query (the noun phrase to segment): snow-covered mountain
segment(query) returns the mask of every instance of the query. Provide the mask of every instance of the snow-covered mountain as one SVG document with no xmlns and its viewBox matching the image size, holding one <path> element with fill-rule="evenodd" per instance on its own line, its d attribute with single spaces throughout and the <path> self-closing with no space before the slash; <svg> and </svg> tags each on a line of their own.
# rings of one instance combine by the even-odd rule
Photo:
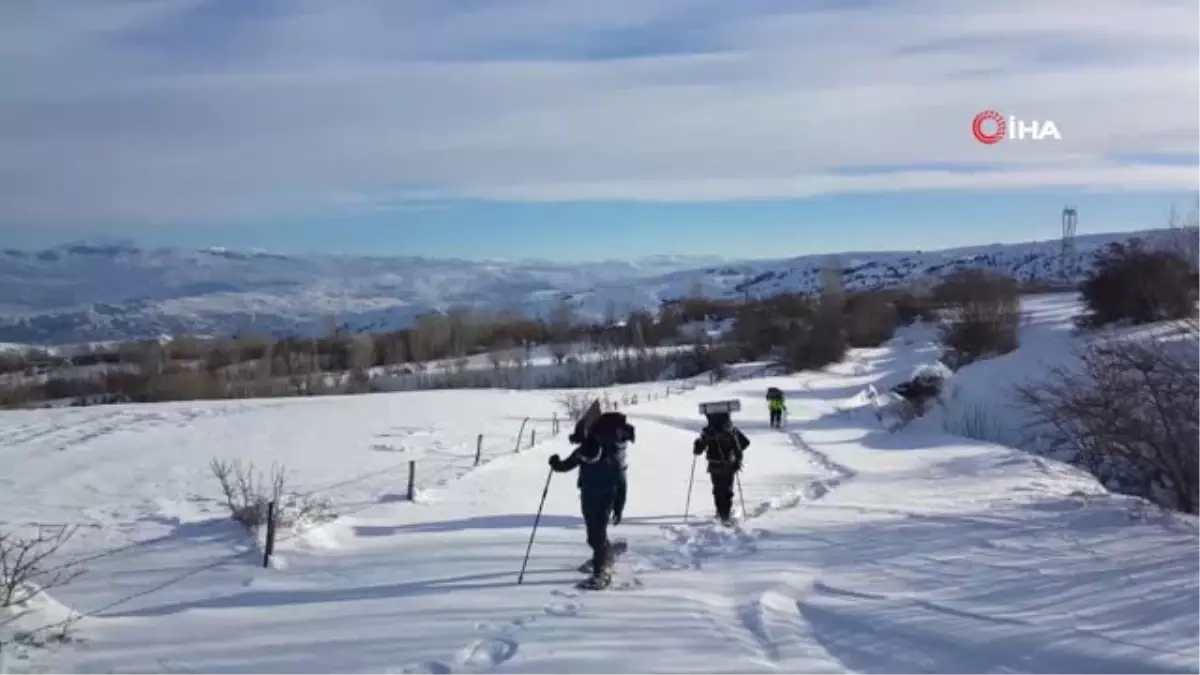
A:
<svg viewBox="0 0 1200 675">
<path fill-rule="evenodd" d="M 214 248 L 201 250 L 144 249 L 122 242 L 72 244 L 40 251 L 0 250 L 0 342 L 55 344 L 151 337 L 184 333 L 218 335 L 257 331 L 292 333 L 324 332 L 333 321 L 361 331 L 404 327 L 419 313 L 461 305 L 499 310 L 509 308 L 543 316 L 560 298 L 570 298 L 583 316 L 599 318 L 611 311 L 658 307 L 662 301 L 682 297 L 697 291 L 715 297 L 811 290 L 820 286 L 820 270 L 830 256 L 817 255 L 775 260 L 738 261 L 680 256 L 659 256 L 637 260 L 563 264 L 544 261 L 474 261 L 410 257 L 295 256 Z M 959 267 L 988 267 L 1028 280 L 1052 280 L 1059 276 L 1061 254 L 1058 240 L 933 251 L 838 254 L 848 288 L 868 288 L 938 276 Z M 1085 269 L 1094 251 L 1109 242 L 1135 235 L 1127 233 L 1081 236 L 1067 267 L 1073 276 Z"/>
<path fill-rule="evenodd" d="M 212 248 L 202 250 L 142 249 L 126 244 L 73 244 L 36 252 L 0 250 L 0 342 L 55 344 L 177 334 L 225 334 L 254 331 L 293 332 L 325 331 L 332 319 L 359 327 L 404 326 L 418 313 L 459 305 L 544 311 L 560 298 L 563 289 L 586 289 L 613 282 L 625 283 L 720 261 L 709 257 L 656 256 L 640 260 L 562 264 L 543 261 L 476 261 L 407 257 L 293 256 Z"/>
</svg>

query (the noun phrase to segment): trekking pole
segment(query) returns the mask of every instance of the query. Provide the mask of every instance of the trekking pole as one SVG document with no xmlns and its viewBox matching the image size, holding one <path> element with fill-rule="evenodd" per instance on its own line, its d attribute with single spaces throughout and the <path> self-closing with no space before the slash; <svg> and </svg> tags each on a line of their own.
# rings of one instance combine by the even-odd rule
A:
<svg viewBox="0 0 1200 675">
<path fill-rule="evenodd" d="M 743 521 L 748 516 L 745 508 L 744 495 L 740 478 L 741 462 L 741 458 L 744 452 L 744 448 L 741 446 L 741 442 L 735 437 L 735 442 L 738 448 L 738 452 L 739 460 L 738 465 L 738 470 L 735 474 L 735 478 L 737 483 Z"/>
<path fill-rule="evenodd" d="M 518 580 L 518 586 L 522 583 L 534 539 L 548 492 L 550 484 L 554 472 L 551 468 L 548 473 L 544 489 L 535 519 L 527 549 Z"/>
<path fill-rule="evenodd" d="M 683 519 L 686 524 L 688 518 L 688 514 L 690 507 L 690 498 L 692 491 L 694 480 L 694 474 L 698 456 L 694 454 L 687 494 L 687 499 L 685 503 L 685 510 Z"/>
<path fill-rule="evenodd" d="M 740 499 L 742 515 L 743 521 L 747 516 L 744 499 L 744 493 L 741 482 L 740 477 L 740 472 L 735 475 L 738 487 L 739 499 Z"/>
</svg>

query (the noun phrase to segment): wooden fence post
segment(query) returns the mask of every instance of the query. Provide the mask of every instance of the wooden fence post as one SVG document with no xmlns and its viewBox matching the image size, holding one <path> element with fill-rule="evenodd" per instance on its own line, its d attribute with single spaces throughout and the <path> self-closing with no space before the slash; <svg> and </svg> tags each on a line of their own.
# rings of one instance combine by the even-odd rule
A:
<svg viewBox="0 0 1200 675">
<path fill-rule="evenodd" d="M 267 524 L 266 539 L 263 560 L 263 567 L 268 568 L 270 564 L 270 559 L 273 553 L 276 535 L 275 513 L 276 509 L 276 503 L 272 499 L 267 506 Z"/>
<path fill-rule="evenodd" d="M 518 433 L 514 447 L 514 454 L 519 453 L 522 441 L 524 436 L 524 429 L 530 418 L 526 417 L 522 422 L 521 426 Z"/>
<path fill-rule="evenodd" d="M 479 466 L 481 459 L 481 454 L 483 438 L 483 434 L 479 434 L 477 437 L 477 446 L 475 458 L 475 466 Z"/>
<path fill-rule="evenodd" d="M 407 490 L 407 497 L 409 501 L 414 501 L 415 497 L 415 468 L 416 464 L 415 460 L 409 460 L 409 468 Z"/>
</svg>

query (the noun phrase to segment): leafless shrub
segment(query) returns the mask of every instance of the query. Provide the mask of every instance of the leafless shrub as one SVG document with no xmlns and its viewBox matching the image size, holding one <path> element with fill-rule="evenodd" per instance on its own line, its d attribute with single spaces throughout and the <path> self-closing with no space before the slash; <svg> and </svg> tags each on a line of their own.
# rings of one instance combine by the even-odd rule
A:
<svg viewBox="0 0 1200 675">
<path fill-rule="evenodd" d="M 609 393 L 605 392 L 600 396 L 599 400 L 602 411 L 612 411 L 617 410 L 619 406 L 617 401 L 612 398 Z"/>
<path fill-rule="evenodd" d="M 936 321 L 937 313 L 932 303 L 929 293 L 921 289 L 896 289 L 887 293 L 897 314 L 897 320 L 904 325 L 910 325 L 918 321 Z"/>
<path fill-rule="evenodd" d="M 38 525 L 32 535 L 24 536 L 11 532 L 0 532 L 0 607 L 7 608 L 24 603 L 43 591 L 69 583 L 83 573 L 82 569 L 70 563 L 50 568 L 46 565 L 49 558 L 56 555 L 77 531 L 77 526 L 52 526 Z"/>
<path fill-rule="evenodd" d="M 1164 320 L 1188 318 L 1195 315 L 1198 296 L 1196 269 L 1185 253 L 1170 247 L 1154 249 L 1135 238 L 1127 242 L 1114 242 L 1098 255 L 1094 266 L 1080 285 L 1080 293 L 1088 311 L 1078 321 L 1082 327 L 1097 327 L 1116 323 L 1146 324 Z"/>
<path fill-rule="evenodd" d="M 956 272 L 948 276 L 933 291 L 933 300 L 946 310 L 946 321 L 943 326 L 941 340 L 946 349 L 940 360 L 954 370 L 981 359 L 991 358 L 1011 352 L 1019 346 L 1020 310 L 1020 294 L 1018 285 L 1013 279 L 988 270 L 970 269 Z"/>
<path fill-rule="evenodd" d="M 847 344 L 851 347 L 877 347 L 893 337 L 896 329 L 901 324 L 899 312 L 887 293 L 878 291 L 869 291 L 847 294 L 845 306 L 845 331 Z"/>
<path fill-rule="evenodd" d="M 333 517 L 333 509 L 328 500 L 305 495 L 285 494 L 287 483 L 287 473 L 284 467 L 273 465 L 268 475 L 258 472 L 252 463 L 244 466 L 237 460 L 226 462 L 214 458 L 210 463 L 211 471 L 219 483 L 232 517 L 237 522 L 253 532 L 267 523 L 270 503 L 274 502 L 276 506 L 275 521 L 277 526 L 291 527 L 301 522 L 310 522 L 327 520 Z"/>
<path fill-rule="evenodd" d="M 718 362 L 711 372 L 710 381 L 712 383 L 727 381 L 732 375 L 732 369 L 729 363 L 723 362 Z"/>
<path fill-rule="evenodd" d="M 0 609 L 4 609 L 10 616 L 5 623 L 12 622 L 36 610 L 29 603 L 45 591 L 66 585 L 85 572 L 78 564 L 70 561 L 52 566 L 47 564 L 51 557 L 55 556 L 77 531 L 77 527 L 66 525 L 38 525 L 32 535 L 22 535 L 11 532 L 0 532 Z M 17 631 L 12 639 L 17 645 L 42 646 L 50 642 L 69 642 L 78 615 L 72 612 L 67 618 L 34 631 Z"/>
<path fill-rule="evenodd" d="M 1094 474 L 1111 489 L 1144 497 L 1164 507 L 1192 514 L 1198 513 L 1198 407 L 1200 403 L 1200 361 L 1194 323 L 1189 336 L 1180 342 L 1163 339 L 1128 339 L 1094 343 L 1080 350 L 1080 368 L 1054 367 L 1043 381 L 1018 388 L 1019 401 L 1032 417 L 1031 433 L 1053 450 Z"/>
<path fill-rule="evenodd" d="M 589 406 L 596 397 L 589 392 L 584 392 L 580 393 L 570 393 L 559 397 L 558 402 L 563 408 L 567 416 L 572 422 L 576 422 L 581 419 Z"/>
<path fill-rule="evenodd" d="M 1181 215 L 1173 203 L 1170 208 L 1167 215 L 1167 222 L 1168 230 L 1164 247 L 1186 261 L 1193 268 L 1200 267 L 1200 197 L 1188 213 Z"/>
</svg>

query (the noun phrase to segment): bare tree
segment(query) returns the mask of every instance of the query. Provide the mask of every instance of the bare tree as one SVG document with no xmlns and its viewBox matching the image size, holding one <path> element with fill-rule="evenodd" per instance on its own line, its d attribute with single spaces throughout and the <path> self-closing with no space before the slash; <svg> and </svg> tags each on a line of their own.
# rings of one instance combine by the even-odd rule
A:
<svg viewBox="0 0 1200 675">
<path fill-rule="evenodd" d="M 466 356 L 470 347 L 475 341 L 478 328 L 470 310 L 460 307 L 455 307 L 449 311 L 446 317 L 446 326 L 449 355 L 458 358 Z"/>
<path fill-rule="evenodd" d="M 508 362 L 508 353 L 512 346 L 503 339 L 494 350 L 488 352 L 487 357 L 489 362 L 492 366 L 493 370 L 497 372 L 505 368 Z"/>
<path fill-rule="evenodd" d="M 576 318 L 574 309 L 566 298 L 560 298 L 551 311 L 549 321 L 550 350 L 557 365 L 562 365 L 567 356 L 571 354 L 571 338 Z"/>
<path fill-rule="evenodd" d="M 373 337 L 369 334 L 364 333 L 355 336 L 350 346 L 350 364 L 351 370 L 365 371 L 373 366 L 375 362 L 375 343 Z"/>
<path fill-rule="evenodd" d="M 46 565 L 48 559 L 57 554 L 76 532 L 78 527 L 38 525 L 32 535 L 23 536 L 10 532 L 0 532 L 0 607 L 10 607 L 27 601 L 43 591 L 69 583 L 84 571 L 76 565 L 69 563 L 51 568 Z"/>
<path fill-rule="evenodd" d="M 822 267 L 821 273 L 822 279 L 822 297 L 827 298 L 839 298 L 844 292 L 842 277 L 843 279 L 843 270 L 839 256 L 829 256 Z"/>
<path fill-rule="evenodd" d="M 400 335 L 393 335 L 382 344 L 382 356 L 385 363 L 390 364 L 402 364 L 406 362 L 409 357 L 407 348 L 405 342 Z"/>
<path fill-rule="evenodd" d="M 599 400 L 597 396 L 592 392 L 578 392 L 566 394 L 559 398 L 558 401 L 570 421 L 575 422 L 582 418 L 587 409 L 594 400 Z"/>
<path fill-rule="evenodd" d="M 256 379 L 264 383 L 270 381 L 272 377 L 275 355 L 275 343 L 272 341 L 267 341 L 264 348 L 262 356 L 257 365 Z"/>
<path fill-rule="evenodd" d="M 1187 262 L 1192 269 L 1200 266 L 1200 197 L 1198 197 L 1196 204 L 1188 214 L 1181 216 L 1173 202 L 1167 214 L 1168 233 L 1164 248 L 1174 253 Z"/>
</svg>

